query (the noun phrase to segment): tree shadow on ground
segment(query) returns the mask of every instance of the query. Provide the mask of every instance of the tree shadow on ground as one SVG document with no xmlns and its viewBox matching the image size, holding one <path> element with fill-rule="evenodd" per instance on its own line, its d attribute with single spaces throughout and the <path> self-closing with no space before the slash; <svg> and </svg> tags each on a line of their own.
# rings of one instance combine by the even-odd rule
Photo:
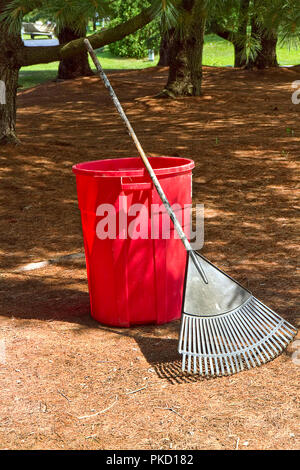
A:
<svg viewBox="0 0 300 470">
<path fill-rule="evenodd" d="M 295 70 L 271 70 L 264 73 L 209 68 L 204 70 L 204 96 L 192 99 L 162 100 L 153 98 L 166 82 L 167 69 L 154 68 L 149 70 L 116 72 L 112 73 L 112 83 L 146 151 L 155 156 L 167 155 L 194 158 L 196 165 L 193 175 L 193 202 L 205 204 L 205 242 L 203 253 L 209 259 L 252 291 L 261 300 L 295 325 L 299 321 L 297 310 L 298 279 L 296 238 L 298 234 L 297 163 L 300 129 L 297 106 L 291 104 L 292 82 L 298 77 Z M 56 319 L 94 328 L 96 322 L 90 319 L 85 265 L 63 265 L 55 271 L 53 266 L 32 274 L 12 274 L 7 271 L 23 264 L 83 250 L 82 232 L 77 200 L 75 179 L 71 171 L 72 165 L 81 161 L 136 156 L 136 150 L 124 129 L 106 91 L 98 79 L 93 77 L 60 83 L 49 83 L 20 93 L 18 99 L 19 108 L 18 129 L 23 145 L 0 151 L 0 164 L 2 168 L 1 194 L 2 198 L 0 240 L 2 253 L 1 268 L 1 316 L 29 319 Z M 166 374 L 167 364 L 176 369 L 177 340 L 165 338 L 162 355 L 157 347 L 151 360 L 151 349 L 156 340 L 147 339 L 144 330 L 136 341 L 160 374 Z M 166 359 L 159 365 L 160 356 Z"/>
<path fill-rule="evenodd" d="M 60 269 L 65 271 L 64 278 L 55 274 L 36 272 L 32 274 L 17 274 L 2 280 L 1 317 L 20 320 L 13 327 L 19 329 L 25 328 L 34 320 L 50 322 L 55 321 L 73 324 L 72 331 L 75 336 L 88 332 L 101 331 L 121 337 L 134 339 L 141 353 L 160 379 L 166 380 L 169 384 L 174 384 L 200 382 L 212 379 L 195 374 L 189 374 L 182 371 L 181 357 L 178 352 L 178 342 L 180 327 L 180 320 L 161 325 L 142 325 L 129 328 L 122 328 L 103 325 L 90 316 L 89 296 L 86 287 L 86 279 L 76 279 L 75 273 L 78 269 L 66 262 Z M 285 350 L 284 354 L 291 358 L 293 352 Z M 285 312 L 279 312 L 285 317 Z"/>
</svg>

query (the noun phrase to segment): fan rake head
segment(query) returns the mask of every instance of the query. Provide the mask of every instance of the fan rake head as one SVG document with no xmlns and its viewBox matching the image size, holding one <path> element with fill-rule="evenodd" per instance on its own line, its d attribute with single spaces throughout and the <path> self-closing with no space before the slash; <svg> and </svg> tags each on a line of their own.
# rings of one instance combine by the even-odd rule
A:
<svg viewBox="0 0 300 470">
<path fill-rule="evenodd" d="M 264 364 L 278 356 L 287 346 L 291 342 L 297 331 L 294 327 L 257 299 L 246 289 L 201 256 L 201 262 L 204 267 L 208 280 L 208 286 L 204 285 L 191 259 L 188 261 L 180 336 L 178 349 L 182 357 L 182 371 L 208 376 L 218 376 L 229 375 Z"/>
<path fill-rule="evenodd" d="M 292 340 L 297 331 L 293 326 L 252 296 L 242 307 L 232 312 L 214 317 L 202 317 L 184 314 L 183 316 L 179 346 L 179 351 L 182 356 L 182 370 L 207 376 L 213 376 L 228 375 L 258 366 L 270 361 L 279 355 Z"/>
</svg>

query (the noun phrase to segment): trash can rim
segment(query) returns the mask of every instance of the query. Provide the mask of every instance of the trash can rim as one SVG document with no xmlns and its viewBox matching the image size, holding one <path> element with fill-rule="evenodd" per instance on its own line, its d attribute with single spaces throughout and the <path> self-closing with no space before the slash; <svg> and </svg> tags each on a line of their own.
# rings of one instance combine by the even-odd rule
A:
<svg viewBox="0 0 300 470">
<path fill-rule="evenodd" d="M 130 157 L 128 158 L 119 158 L 98 160 L 83 162 L 73 165 L 72 170 L 75 174 L 98 177 L 102 176 L 104 177 L 141 176 L 139 177 L 145 176 L 146 170 L 143 165 L 142 160 L 138 157 Z M 148 157 L 152 165 L 155 173 L 157 175 L 180 174 L 192 170 L 195 166 L 194 161 L 190 159 L 181 157 Z M 135 161 L 138 167 L 139 168 L 130 167 L 126 168 L 126 164 L 130 163 L 131 166 Z M 162 162 L 162 167 L 154 168 L 158 162 L 158 160 Z M 108 167 L 117 165 L 117 164 L 115 163 L 119 163 L 120 168 L 115 167 L 114 169 Z M 166 165 L 168 161 L 170 165 Z"/>
</svg>

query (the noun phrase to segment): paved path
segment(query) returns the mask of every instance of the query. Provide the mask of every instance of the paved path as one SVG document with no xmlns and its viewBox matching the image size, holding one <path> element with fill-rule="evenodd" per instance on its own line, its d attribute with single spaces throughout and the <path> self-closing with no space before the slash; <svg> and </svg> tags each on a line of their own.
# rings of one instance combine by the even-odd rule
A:
<svg viewBox="0 0 300 470">
<path fill-rule="evenodd" d="M 25 40 L 23 41 L 25 46 L 28 47 L 47 46 L 54 46 L 59 45 L 59 43 L 58 39 L 36 39 L 32 40 Z"/>
</svg>

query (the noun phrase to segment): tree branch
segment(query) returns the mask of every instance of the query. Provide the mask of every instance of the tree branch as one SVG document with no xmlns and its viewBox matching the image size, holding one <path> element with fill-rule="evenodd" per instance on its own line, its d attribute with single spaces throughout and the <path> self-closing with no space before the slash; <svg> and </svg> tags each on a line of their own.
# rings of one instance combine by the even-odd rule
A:
<svg viewBox="0 0 300 470">
<path fill-rule="evenodd" d="M 233 38 L 234 38 L 234 34 L 232 31 L 226 30 L 222 27 L 215 21 L 214 21 L 210 23 L 210 28 L 213 33 L 228 41 L 232 42 Z"/>
<path fill-rule="evenodd" d="M 76 54 L 85 51 L 84 38 L 80 38 L 58 46 L 34 47 L 21 47 L 16 54 L 16 59 L 17 63 L 20 67 L 43 63 L 47 63 L 71 57 Z M 153 20 L 153 11 L 151 7 L 144 10 L 138 15 L 121 24 L 120 24 L 113 28 L 108 29 L 92 35 L 88 37 L 94 49 L 96 49 L 111 43 L 122 39 L 126 36 L 135 32 Z"/>
</svg>

